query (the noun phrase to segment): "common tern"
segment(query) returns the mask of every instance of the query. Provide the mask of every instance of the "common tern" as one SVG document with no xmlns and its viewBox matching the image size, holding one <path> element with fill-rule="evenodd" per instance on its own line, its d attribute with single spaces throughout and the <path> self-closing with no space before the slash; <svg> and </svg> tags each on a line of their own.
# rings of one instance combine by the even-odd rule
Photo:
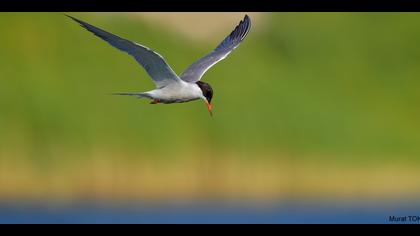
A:
<svg viewBox="0 0 420 236">
<path fill-rule="evenodd" d="M 66 15 L 78 23 L 87 30 L 105 41 L 114 47 L 131 55 L 146 71 L 156 85 L 156 89 L 147 92 L 131 93 L 116 93 L 113 95 L 125 95 L 152 99 L 151 104 L 155 104 L 162 103 L 166 104 L 187 102 L 200 99 L 203 99 L 211 116 L 212 116 L 212 107 L 211 102 L 213 95 L 213 90 L 210 84 L 200 81 L 204 73 L 215 64 L 225 58 L 242 42 L 249 32 L 251 25 L 251 21 L 248 15 L 244 17 L 230 34 L 211 52 L 192 64 L 179 76 L 174 72 L 161 55 L 147 47 L 105 31 L 73 17 Z"/>
</svg>

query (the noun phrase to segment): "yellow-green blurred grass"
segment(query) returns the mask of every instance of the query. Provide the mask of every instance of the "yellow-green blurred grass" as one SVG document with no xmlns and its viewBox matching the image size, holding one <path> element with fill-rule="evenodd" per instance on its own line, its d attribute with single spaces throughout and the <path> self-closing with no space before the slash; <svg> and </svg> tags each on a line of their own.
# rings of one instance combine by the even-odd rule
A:
<svg viewBox="0 0 420 236">
<path fill-rule="evenodd" d="M 178 199 L 187 200 L 199 200 L 220 199 L 237 202 L 247 200 L 265 202 L 295 199 L 322 199 L 373 200 L 377 201 L 395 199 L 413 198 L 420 193 L 420 168 L 407 162 L 389 161 L 357 163 L 345 163 L 338 161 L 310 161 L 309 156 L 304 162 L 286 154 L 262 153 L 261 156 L 240 157 L 232 153 L 219 153 L 215 156 L 203 154 L 199 152 L 187 155 L 173 156 L 174 161 L 164 162 L 141 155 L 102 148 L 93 151 L 86 161 L 58 162 L 46 168 L 39 167 L 19 156 L 21 153 L 2 151 L 0 155 L 10 157 L 0 162 L 0 199 L 45 200 L 55 202 L 92 199 L 101 200 L 132 200 L 153 201 L 162 200 L 173 201 Z M 67 160 L 76 159 L 67 151 L 54 153 Z"/>
<path fill-rule="evenodd" d="M 264 24 L 255 24 L 247 39 L 229 58 L 207 72 L 204 79 L 215 88 L 214 106 L 215 116 L 211 120 L 201 102 L 163 106 L 150 106 L 146 101 L 108 96 L 112 92 L 141 91 L 154 88 L 147 74 L 129 57 L 96 38 L 60 13 L 0 13 L 1 44 L 0 61 L 0 198 L 70 199 L 87 197 L 108 198 L 159 199 L 221 197 L 235 199 L 256 198 L 267 199 L 307 197 L 386 198 L 413 196 L 419 192 L 420 134 L 420 66 L 420 42 L 419 14 L 401 13 L 264 13 Z M 211 50 L 218 42 L 218 37 L 203 41 L 185 36 L 125 14 L 102 14 L 74 13 L 77 17 L 127 38 L 135 40 L 160 52 L 178 73 L 193 61 Z M 204 14 L 197 22 L 203 25 L 215 19 Z"/>
</svg>

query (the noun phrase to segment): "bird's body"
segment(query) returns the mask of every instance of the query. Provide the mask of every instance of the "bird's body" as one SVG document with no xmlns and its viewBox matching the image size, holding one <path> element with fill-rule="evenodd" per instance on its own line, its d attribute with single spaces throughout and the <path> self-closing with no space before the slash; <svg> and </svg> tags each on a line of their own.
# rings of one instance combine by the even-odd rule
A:
<svg viewBox="0 0 420 236">
<path fill-rule="evenodd" d="M 140 98 L 148 98 L 152 100 L 152 104 L 165 103 L 163 104 L 180 103 L 201 99 L 205 101 L 210 114 L 212 109 L 211 102 L 213 95 L 213 90 L 209 84 L 201 81 L 201 78 L 206 71 L 218 62 L 225 58 L 239 45 L 249 32 L 250 28 L 250 18 L 246 15 L 236 28 L 210 53 L 190 65 L 179 77 L 165 61 L 162 56 L 150 49 L 142 45 L 130 41 L 110 33 L 70 16 L 68 16 L 86 29 L 107 42 L 112 46 L 131 55 L 146 71 L 155 83 L 156 89 L 147 92 L 131 93 L 115 93 L 115 95 L 123 95 L 134 96 Z"/>
<path fill-rule="evenodd" d="M 187 102 L 200 99 L 205 99 L 201 90 L 199 86 L 195 83 L 190 83 L 182 81 L 178 81 L 170 84 L 164 87 L 145 92 L 133 93 L 118 93 L 115 95 L 123 95 L 136 96 L 140 98 L 144 97 L 152 99 L 156 103 L 161 103 L 166 104 Z"/>
<path fill-rule="evenodd" d="M 163 103 L 179 103 L 191 101 L 199 99 L 205 99 L 201 90 L 196 83 L 191 83 L 180 81 L 181 82 L 174 83 L 160 89 L 156 89 L 148 92 L 154 99 L 162 102 Z"/>
</svg>

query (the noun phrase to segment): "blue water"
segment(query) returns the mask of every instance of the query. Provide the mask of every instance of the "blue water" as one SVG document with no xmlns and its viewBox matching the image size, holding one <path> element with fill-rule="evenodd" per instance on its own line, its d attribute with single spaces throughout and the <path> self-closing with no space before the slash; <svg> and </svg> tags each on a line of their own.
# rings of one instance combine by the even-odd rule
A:
<svg viewBox="0 0 420 236">
<path fill-rule="evenodd" d="M 63 206 L 54 206 L 50 204 L 29 203 L 23 204 L 11 203 L 1 203 L 0 208 L 0 223 L 242 223 L 338 223 L 407 223 L 416 224 L 420 223 L 420 204 L 395 203 L 389 204 L 384 203 L 373 206 L 368 204 L 316 203 L 307 204 L 297 203 L 286 203 L 268 206 L 233 205 L 213 203 L 180 204 L 147 206 L 139 204 L 134 204 L 122 206 L 88 203 Z M 389 216 L 406 217 L 406 221 L 398 222 L 389 221 Z M 409 216 L 414 216 L 410 221 Z"/>
</svg>

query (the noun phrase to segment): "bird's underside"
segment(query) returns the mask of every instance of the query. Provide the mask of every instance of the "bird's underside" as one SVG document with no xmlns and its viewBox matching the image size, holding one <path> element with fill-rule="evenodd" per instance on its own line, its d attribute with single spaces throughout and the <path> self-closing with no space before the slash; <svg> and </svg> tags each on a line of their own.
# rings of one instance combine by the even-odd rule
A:
<svg viewBox="0 0 420 236">
<path fill-rule="evenodd" d="M 113 95 L 133 96 L 139 98 L 146 98 L 151 100 L 150 104 L 164 104 L 183 103 L 197 100 L 201 99 L 199 97 L 195 98 L 183 98 L 179 97 L 178 99 L 177 97 L 166 99 L 168 98 L 163 98 L 153 97 L 146 93 L 114 93 Z"/>
<path fill-rule="evenodd" d="M 183 103 L 197 100 L 200 98 L 192 98 L 190 99 L 177 99 L 169 100 L 155 99 L 151 99 L 153 100 L 149 103 L 152 104 L 168 104 L 179 103 Z"/>
<path fill-rule="evenodd" d="M 203 93 L 199 86 L 195 83 L 189 83 L 182 81 L 178 81 L 180 82 L 175 82 L 161 88 L 158 88 L 150 91 L 137 93 L 119 93 L 115 95 L 124 95 L 135 96 L 138 98 L 147 98 L 152 100 L 152 104 L 165 103 L 163 104 L 180 103 L 187 102 L 199 99 L 203 99 Z"/>
</svg>

